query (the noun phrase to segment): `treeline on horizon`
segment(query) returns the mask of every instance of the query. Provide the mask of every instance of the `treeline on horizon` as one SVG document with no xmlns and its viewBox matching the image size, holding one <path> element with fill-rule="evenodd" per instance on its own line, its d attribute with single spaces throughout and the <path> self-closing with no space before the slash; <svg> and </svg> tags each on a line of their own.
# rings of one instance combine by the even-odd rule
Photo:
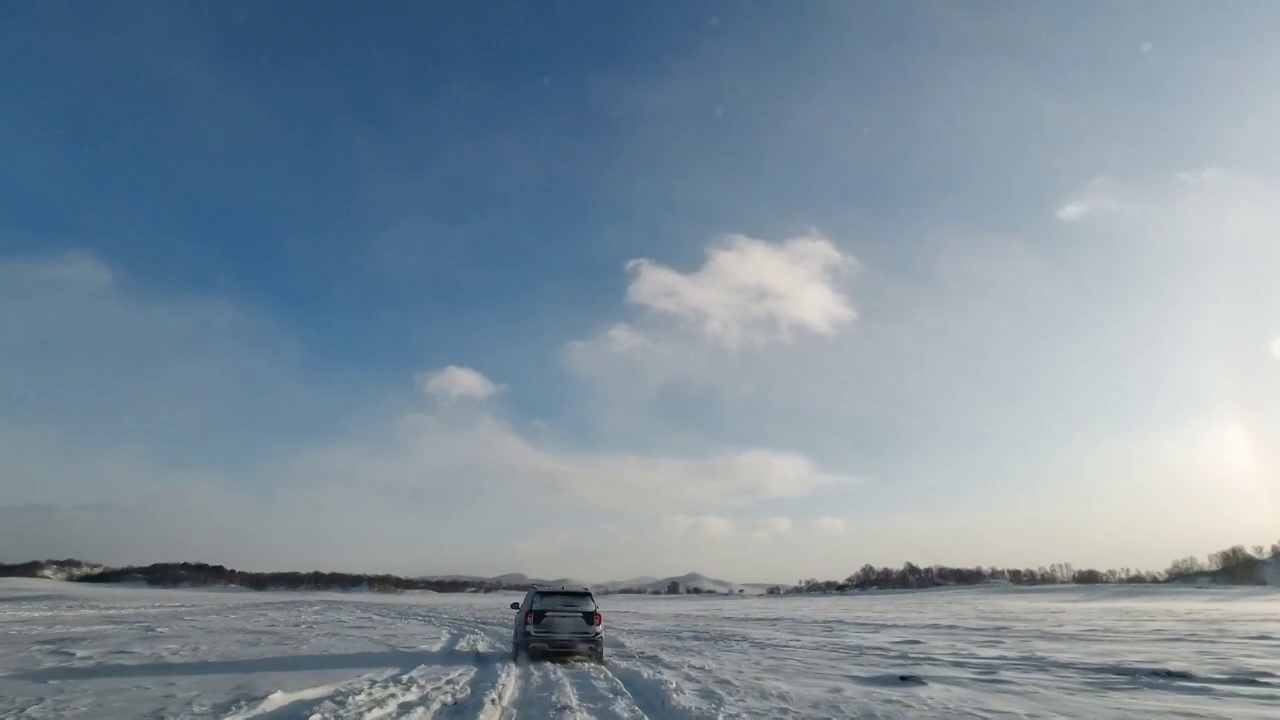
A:
<svg viewBox="0 0 1280 720">
<path fill-rule="evenodd" d="M 315 571 L 307 572 L 264 572 L 242 571 L 201 562 L 159 563 L 146 566 L 130 566 L 119 568 L 105 568 L 75 559 L 36 561 L 12 565 L 0 564 L 0 577 L 46 577 L 64 575 L 70 581 L 89 583 L 140 583 L 160 587 L 194 587 L 217 586 L 240 587 L 253 590 L 337 590 L 342 591 L 365 590 L 388 592 L 411 590 L 426 590 L 442 593 L 475 592 L 490 592 L 527 589 L 527 585 L 513 584 L 480 579 L 458 578 L 410 578 L 387 574 L 371 574 Z"/>
<path fill-rule="evenodd" d="M 876 567 L 868 564 L 842 581 L 805 579 L 789 587 L 775 586 L 768 589 L 767 594 L 780 594 L 882 589 L 910 589 L 1003 582 L 1021 586 L 1177 583 L 1198 580 L 1227 585 L 1263 585 L 1262 566 L 1269 561 L 1280 564 L 1280 541 L 1270 546 L 1256 545 L 1251 549 L 1240 545 L 1210 554 L 1205 561 L 1193 556 L 1176 560 L 1165 571 L 1143 571 L 1126 568 L 1104 570 L 1075 568 L 1067 562 L 1034 569 L 1012 569 L 991 567 L 957 568 L 938 565 L 921 567 L 909 562 L 900 568 Z"/>
<path fill-rule="evenodd" d="M 1125 569 L 1077 569 L 1065 562 L 1035 569 L 981 568 L 957 568 L 938 565 L 918 566 L 909 562 L 899 568 L 864 566 L 843 580 L 804 579 L 791 586 L 770 586 L 766 594 L 847 592 L 853 590 L 912 589 L 1003 582 L 1021 586 L 1123 584 L 1154 584 L 1199 580 L 1228 585 L 1263 585 L 1261 569 L 1266 561 L 1280 562 L 1280 541 L 1269 548 L 1259 545 L 1250 549 L 1240 545 L 1211 554 L 1204 561 L 1193 556 L 1174 561 L 1166 571 L 1154 572 Z M 530 585 L 475 578 L 412 578 L 386 574 L 368 574 L 333 572 L 248 572 L 205 563 L 160 563 L 138 567 L 109 568 L 75 559 L 0 564 L 0 577 L 56 577 L 84 583 L 141 583 L 158 587 L 230 586 L 256 590 L 322 590 L 396 592 L 422 589 L 439 593 L 525 591 Z M 684 588 L 673 582 L 664 590 L 642 589 L 620 589 L 617 594 L 717 594 L 710 590 Z"/>
</svg>

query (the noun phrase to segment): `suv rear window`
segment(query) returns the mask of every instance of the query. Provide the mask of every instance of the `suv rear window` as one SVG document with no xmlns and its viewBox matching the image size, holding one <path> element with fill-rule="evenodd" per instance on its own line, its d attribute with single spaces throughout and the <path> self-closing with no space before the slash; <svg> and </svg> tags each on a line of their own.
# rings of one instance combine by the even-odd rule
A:
<svg viewBox="0 0 1280 720">
<path fill-rule="evenodd" d="M 592 611 L 596 610 L 596 604 L 591 594 L 584 593 L 550 592 L 536 594 L 533 600 L 533 609 L 584 611 Z"/>
</svg>

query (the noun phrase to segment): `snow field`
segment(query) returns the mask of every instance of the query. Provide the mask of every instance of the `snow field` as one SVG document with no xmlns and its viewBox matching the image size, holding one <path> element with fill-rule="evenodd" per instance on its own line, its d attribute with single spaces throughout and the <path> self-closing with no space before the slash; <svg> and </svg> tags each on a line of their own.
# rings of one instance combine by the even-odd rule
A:
<svg viewBox="0 0 1280 720">
<path fill-rule="evenodd" d="M 406 595 L 189 591 L 93 586 L 43 580 L 0 580 L 0 718 L 220 718 L 231 720 L 426 718 L 499 720 L 561 718 L 710 720 L 732 718 L 1275 718 L 1280 704 L 1280 593 L 1273 589 L 1092 588 L 985 588 L 830 597 L 602 597 L 609 641 L 606 666 L 577 662 L 510 662 L 511 595 Z"/>
</svg>

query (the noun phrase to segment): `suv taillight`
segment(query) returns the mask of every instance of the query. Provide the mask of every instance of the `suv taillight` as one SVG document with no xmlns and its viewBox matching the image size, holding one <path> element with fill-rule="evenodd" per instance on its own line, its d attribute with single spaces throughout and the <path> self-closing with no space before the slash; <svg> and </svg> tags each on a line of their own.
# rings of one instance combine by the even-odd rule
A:
<svg viewBox="0 0 1280 720">
<path fill-rule="evenodd" d="M 533 625 L 533 612 L 529 610 L 525 615 L 524 621 L 526 625 Z"/>
<path fill-rule="evenodd" d="M 597 611 L 594 615 L 593 621 L 593 625 L 598 626 L 602 626 L 603 622 L 603 617 L 601 612 Z"/>
</svg>

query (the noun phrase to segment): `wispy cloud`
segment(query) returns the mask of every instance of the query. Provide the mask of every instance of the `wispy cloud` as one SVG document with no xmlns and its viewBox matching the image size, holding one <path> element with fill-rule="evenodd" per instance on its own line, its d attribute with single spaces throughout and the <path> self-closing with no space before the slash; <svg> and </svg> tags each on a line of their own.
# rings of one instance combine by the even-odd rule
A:
<svg viewBox="0 0 1280 720">
<path fill-rule="evenodd" d="M 660 531 L 663 535 L 684 538 L 723 540 L 733 535 L 736 529 L 734 521 L 727 517 L 715 515 L 685 515 L 681 514 L 668 517 L 662 525 Z"/>
<path fill-rule="evenodd" d="M 844 520 L 839 518 L 827 516 L 822 516 L 812 520 L 811 524 L 814 529 L 827 534 L 841 534 L 845 532 L 846 528 L 846 524 Z"/>
<path fill-rule="evenodd" d="M 449 404 L 464 400 L 483 400 L 498 394 L 503 388 L 487 378 L 481 373 L 471 368 L 450 365 L 439 370 L 418 374 L 416 378 L 423 392 L 434 397 L 440 402 Z"/>
<path fill-rule="evenodd" d="M 8 264 L 10 273 L 22 275 L 36 279 L 57 281 L 65 284 L 89 289 L 104 288 L 112 284 L 113 274 L 108 266 L 95 256 L 81 251 L 68 251 L 53 256 L 28 258 L 12 261 Z"/>
<path fill-rule="evenodd" d="M 657 531 L 659 535 L 668 539 L 706 539 L 719 541 L 728 540 L 750 540 L 760 542 L 768 542 L 786 535 L 792 531 L 792 521 L 785 517 L 774 517 L 743 522 L 721 515 L 690 515 L 678 514 L 666 518 Z"/>
<path fill-rule="evenodd" d="M 1065 222 L 1080 222 L 1094 215 L 1129 212 L 1133 209 L 1124 199 L 1124 188 L 1112 178 L 1100 177 L 1092 181 L 1070 198 L 1066 203 L 1059 207 L 1055 214 L 1058 219 Z"/>
<path fill-rule="evenodd" d="M 1074 222 L 1082 219 L 1093 211 L 1093 208 L 1089 205 L 1081 203 L 1069 203 L 1059 208 L 1056 212 L 1056 216 L 1061 220 L 1068 222 Z"/>
<path fill-rule="evenodd" d="M 785 517 L 774 517 L 756 521 L 748 526 L 747 534 L 754 539 L 762 541 L 769 541 L 791 532 L 793 525 L 790 519 Z"/>
<path fill-rule="evenodd" d="M 1213 183 L 1228 180 L 1233 174 L 1223 168 L 1209 166 L 1175 173 L 1175 177 L 1184 182 L 1189 184 L 1200 183 Z"/>
</svg>

